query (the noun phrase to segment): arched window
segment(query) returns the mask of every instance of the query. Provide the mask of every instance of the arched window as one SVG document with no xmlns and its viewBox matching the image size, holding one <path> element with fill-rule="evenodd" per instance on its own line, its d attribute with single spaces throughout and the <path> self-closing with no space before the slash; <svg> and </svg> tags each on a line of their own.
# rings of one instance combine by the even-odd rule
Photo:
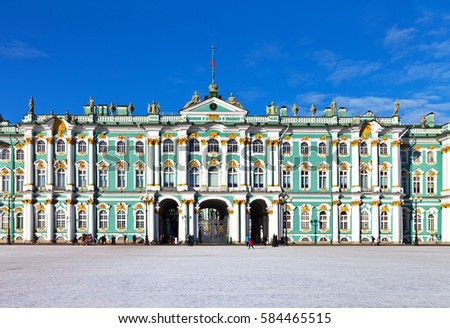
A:
<svg viewBox="0 0 450 328">
<path fill-rule="evenodd" d="M 428 231 L 433 232 L 437 230 L 436 227 L 436 219 L 434 214 L 432 213 L 431 212 L 428 216 L 427 220 L 428 222 Z"/>
<path fill-rule="evenodd" d="M 300 145 L 300 151 L 301 155 L 308 155 L 309 153 L 309 146 L 307 142 L 302 142 Z"/>
<path fill-rule="evenodd" d="M 264 151 L 264 146 L 262 141 L 260 140 L 254 140 L 252 149 L 253 153 L 263 153 Z"/>
<path fill-rule="evenodd" d="M 174 175 L 174 171 L 172 167 L 165 167 L 163 171 L 163 186 L 166 187 L 173 187 L 175 186 Z"/>
<path fill-rule="evenodd" d="M 254 169 L 253 174 L 253 187 L 256 188 L 263 188 L 264 186 L 264 172 L 262 168 L 258 167 Z"/>
<path fill-rule="evenodd" d="M 318 146 L 318 151 L 319 155 L 326 155 L 327 151 L 327 147 L 325 142 L 320 142 Z"/>
<path fill-rule="evenodd" d="M 87 212 L 84 210 L 82 210 L 78 212 L 78 229 L 86 229 L 87 227 Z"/>
<path fill-rule="evenodd" d="M 196 139 L 190 139 L 189 142 L 189 152 L 199 152 L 200 150 L 200 144 L 198 140 Z"/>
<path fill-rule="evenodd" d="M 56 212 L 56 228 L 63 229 L 67 228 L 66 227 L 66 217 L 65 213 L 63 209 L 58 209 Z"/>
<path fill-rule="evenodd" d="M 16 229 L 23 229 L 23 213 L 21 212 L 19 212 L 16 217 Z"/>
<path fill-rule="evenodd" d="M 135 153 L 138 154 L 144 154 L 144 144 L 143 142 L 139 140 L 140 141 L 136 141 L 135 146 Z"/>
<path fill-rule="evenodd" d="M 290 155 L 291 153 L 291 146 L 289 142 L 285 141 L 284 143 L 283 141 L 282 148 L 282 154 L 285 155 Z"/>
<path fill-rule="evenodd" d="M 108 214 L 106 210 L 101 210 L 99 213 L 99 229 L 107 229 L 108 227 Z"/>
<path fill-rule="evenodd" d="M 381 156 L 383 156 L 384 154 L 384 156 L 388 155 L 388 147 L 386 143 L 382 142 L 381 144 L 380 142 L 379 151 Z"/>
<path fill-rule="evenodd" d="M 369 175 L 368 170 L 364 169 L 365 170 L 361 170 L 360 175 L 360 180 L 361 188 L 364 192 L 365 191 L 369 190 Z"/>
<path fill-rule="evenodd" d="M 43 210 L 39 210 L 37 213 L 37 228 L 44 229 L 46 228 L 46 215 L 44 211 Z"/>
<path fill-rule="evenodd" d="M 8 211 L 4 211 L 2 214 L 1 223 L 1 229 L 4 230 L 8 230 L 9 218 Z"/>
<path fill-rule="evenodd" d="M 117 153 L 122 154 L 126 153 L 126 146 L 125 141 L 121 140 L 120 139 L 117 143 Z"/>
<path fill-rule="evenodd" d="M 381 230 L 387 230 L 389 229 L 389 225 L 388 214 L 386 211 L 382 211 L 380 215 L 381 219 L 380 222 Z"/>
<path fill-rule="evenodd" d="M 189 171 L 189 186 L 195 188 L 200 186 L 200 173 L 198 167 L 191 167 Z"/>
<path fill-rule="evenodd" d="M 66 149 L 66 144 L 64 140 L 62 139 L 58 139 L 56 143 L 56 152 L 59 153 L 65 153 Z"/>
<path fill-rule="evenodd" d="M 22 149 L 17 149 L 16 152 L 16 160 L 19 161 L 23 161 L 24 159 L 24 150 Z"/>
<path fill-rule="evenodd" d="M 138 210 L 136 213 L 136 217 L 135 228 L 138 229 L 143 229 L 145 226 L 145 219 L 144 212 L 142 210 Z"/>
<path fill-rule="evenodd" d="M 361 229 L 364 230 L 369 230 L 370 228 L 369 213 L 367 211 L 363 211 L 362 213 L 361 211 Z"/>
<path fill-rule="evenodd" d="M 429 164 L 433 164 L 435 163 L 434 152 L 432 151 L 428 151 L 427 154 L 427 163 Z"/>
<path fill-rule="evenodd" d="M 310 215 L 308 211 L 302 211 L 301 216 L 301 230 L 310 230 Z"/>
<path fill-rule="evenodd" d="M 172 140 L 170 139 L 165 139 L 163 142 L 163 153 L 170 153 L 174 152 L 174 144 Z"/>
<path fill-rule="evenodd" d="M 327 217 L 327 215 L 325 211 L 321 211 L 319 214 L 319 230 L 328 230 Z"/>
<path fill-rule="evenodd" d="M 342 155 L 348 155 L 348 148 L 346 143 L 345 142 L 341 142 L 340 144 L 339 142 L 339 154 Z"/>
<path fill-rule="evenodd" d="M 213 166 L 209 168 L 208 173 L 208 185 L 211 187 L 218 187 L 219 185 L 219 171 L 217 167 L 215 166 Z"/>
<path fill-rule="evenodd" d="M 56 174 L 55 178 L 55 187 L 60 188 L 61 188 L 65 187 L 66 183 L 65 176 L 65 169 L 63 168 L 58 168 L 55 173 Z"/>
<path fill-rule="evenodd" d="M 238 151 L 238 144 L 236 140 L 232 139 L 227 142 L 227 152 L 230 153 L 237 153 Z"/>
<path fill-rule="evenodd" d="M 219 152 L 219 141 L 215 139 L 209 139 L 207 143 L 207 148 L 208 152 L 220 153 Z"/>
<path fill-rule="evenodd" d="M 364 156 L 369 154 L 368 151 L 368 147 L 367 142 L 363 141 L 360 144 L 360 155 Z"/>
<path fill-rule="evenodd" d="M 10 150 L 6 148 L 4 149 L 3 150 L 1 156 L 2 154 L 2 161 L 9 161 L 10 159 Z"/>
<path fill-rule="evenodd" d="M 291 229 L 291 215 L 289 211 L 285 210 L 283 213 L 283 229 Z"/>
<path fill-rule="evenodd" d="M 282 187 L 285 189 L 289 189 L 291 188 L 292 180 L 292 171 L 290 167 L 284 167 L 282 173 Z"/>
<path fill-rule="evenodd" d="M 126 214 L 124 210 L 118 210 L 116 214 L 116 223 L 117 229 L 126 229 Z"/>
<path fill-rule="evenodd" d="M 340 230 L 348 230 L 349 225 L 348 218 L 348 213 L 345 211 L 344 211 L 340 213 Z"/>
<path fill-rule="evenodd" d="M 36 143 L 36 152 L 39 153 L 45 153 L 46 147 L 45 141 L 40 139 Z"/>
<path fill-rule="evenodd" d="M 421 155 L 422 155 L 421 151 L 416 150 L 414 151 L 413 152 L 413 162 L 416 163 L 420 163 L 421 161 Z"/>
<path fill-rule="evenodd" d="M 87 151 L 87 145 L 85 141 L 82 140 L 78 142 L 78 147 L 77 152 L 80 153 L 86 153 Z"/>
<path fill-rule="evenodd" d="M 238 174 L 236 169 L 232 167 L 228 169 L 228 187 L 231 188 L 237 188 L 238 186 Z"/>
<path fill-rule="evenodd" d="M 98 151 L 100 154 L 104 154 L 108 153 L 108 147 L 106 141 L 103 141 L 103 140 L 98 143 Z"/>
</svg>

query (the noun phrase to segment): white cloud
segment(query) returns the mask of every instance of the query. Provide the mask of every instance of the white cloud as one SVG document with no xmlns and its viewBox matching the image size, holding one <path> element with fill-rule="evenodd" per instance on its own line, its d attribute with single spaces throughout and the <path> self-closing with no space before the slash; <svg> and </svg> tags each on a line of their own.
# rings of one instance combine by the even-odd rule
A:
<svg viewBox="0 0 450 328">
<path fill-rule="evenodd" d="M 259 62 L 268 60 L 272 61 L 273 60 L 277 60 L 285 57 L 286 56 L 279 45 L 274 43 L 265 43 L 257 49 L 250 50 L 245 56 L 244 61 L 249 66 L 256 66 Z"/>
<path fill-rule="evenodd" d="M 383 65 L 379 62 L 370 62 L 362 60 L 354 61 L 347 60 L 345 61 L 340 61 L 336 66 L 333 72 L 327 79 L 331 81 L 337 83 L 344 80 L 349 80 L 355 78 L 369 75 L 377 71 Z"/>
<path fill-rule="evenodd" d="M 16 40 L 3 44 L 0 44 L 0 56 L 8 58 L 23 59 L 29 59 L 43 57 L 47 57 L 48 54 L 35 48 L 24 42 Z"/>
<path fill-rule="evenodd" d="M 417 31 L 416 29 L 411 27 L 411 28 L 400 29 L 395 26 L 389 29 L 386 33 L 385 37 L 384 38 L 384 44 L 386 47 L 395 48 L 402 47 L 406 45 L 409 41 L 413 40 Z"/>
</svg>

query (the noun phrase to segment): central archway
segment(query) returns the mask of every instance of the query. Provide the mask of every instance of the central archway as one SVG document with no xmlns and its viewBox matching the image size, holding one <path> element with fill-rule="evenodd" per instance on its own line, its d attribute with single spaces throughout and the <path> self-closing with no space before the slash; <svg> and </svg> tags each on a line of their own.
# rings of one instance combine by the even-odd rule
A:
<svg viewBox="0 0 450 328">
<path fill-rule="evenodd" d="M 160 243 L 168 243 L 172 242 L 175 238 L 178 239 L 178 224 L 179 218 L 178 209 L 178 205 L 176 201 L 172 199 L 165 199 L 161 201 L 160 206 L 159 229 L 159 239 Z"/>
<path fill-rule="evenodd" d="M 228 207 L 225 201 L 217 199 L 207 199 L 199 203 L 198 226 L 198 239 L 200 243 L 209 244 L 223 244 L 228 243 L 229 232 L 228 231 Z"/>
<path fill-rule="evenodd" d="M 268 217 L 266 209 L 267 205 L 263 200 L 258 199 L 251 202 L 250 206 L 251 208 L 250 213 L 249 230 L 251 238 L 253 239 L 255 243 L 265 243 L 268 239 Z"/>
</svg>

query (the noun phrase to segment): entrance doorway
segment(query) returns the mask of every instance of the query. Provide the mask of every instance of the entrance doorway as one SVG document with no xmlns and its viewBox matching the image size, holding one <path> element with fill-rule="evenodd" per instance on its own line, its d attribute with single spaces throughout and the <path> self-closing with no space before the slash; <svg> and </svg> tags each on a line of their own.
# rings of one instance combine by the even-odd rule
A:
<svg viewBox="0 0 450 328">
<path fill-rule="evenodd" d="M 250 205 L 251 209 L 250 212 L 249 231 L 250 235 L 254 242 L 259 244 L 268 241 L 268 216 L 266 210 L 266 203 L 261 200 L 254 200 Z"/>
<path fill-rule="evenodd" d="M 159 229 L 159 239 L 160 243 L 171 243 L 175 238 L 178 239 L 178 228 L 179 220 L 178 207 L 176 201 L 169 199 L 161 201 L 160 206 Z"/>
<path fill-rule="evenodd" d="M 200 211 L 198 215 L 198 239 L 200 243 L 209 244 L 224 244 L 228 242 L 228 215 L 227 206 L 225 202 L 218 200 L 206 200 L 200 204 Z"/>
</svg>

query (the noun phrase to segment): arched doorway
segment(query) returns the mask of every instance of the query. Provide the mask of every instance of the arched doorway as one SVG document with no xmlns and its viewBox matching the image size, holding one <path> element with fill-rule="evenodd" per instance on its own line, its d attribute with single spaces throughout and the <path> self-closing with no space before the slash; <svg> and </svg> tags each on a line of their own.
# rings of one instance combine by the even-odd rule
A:
<svg viewBox="0 0 450 328">
<path fill-rule="evenodd" d="M 249 233 L 251 237 L 255 243 L 263 243 L 268 240 L 268 220 L 266 208 L 267 207 L 266 203 L 262 200 L 255 200 L 250 203 L 250 214 L 249 229 Z"/>
<path fill-rule="evenodd" d="M 200 243 L 211 244 L 224 244 L 228 242 L 229 233 L 228 230 L 228 206 L 224 201 L 215 199 L 210 199 L 201 202 L 200 205 L 198 217 L 198 239 Z"/>
<path fill-rule="evenodd" d="M 159 239 L 160 243 L 167 243 L 171 242 L 174 238 L 178 238 L 178 226 L 179 222 L 178 205 L 176 201 L 172 199 L 165 199 L 160 202 L 159 230 Z"/>
</svg>

